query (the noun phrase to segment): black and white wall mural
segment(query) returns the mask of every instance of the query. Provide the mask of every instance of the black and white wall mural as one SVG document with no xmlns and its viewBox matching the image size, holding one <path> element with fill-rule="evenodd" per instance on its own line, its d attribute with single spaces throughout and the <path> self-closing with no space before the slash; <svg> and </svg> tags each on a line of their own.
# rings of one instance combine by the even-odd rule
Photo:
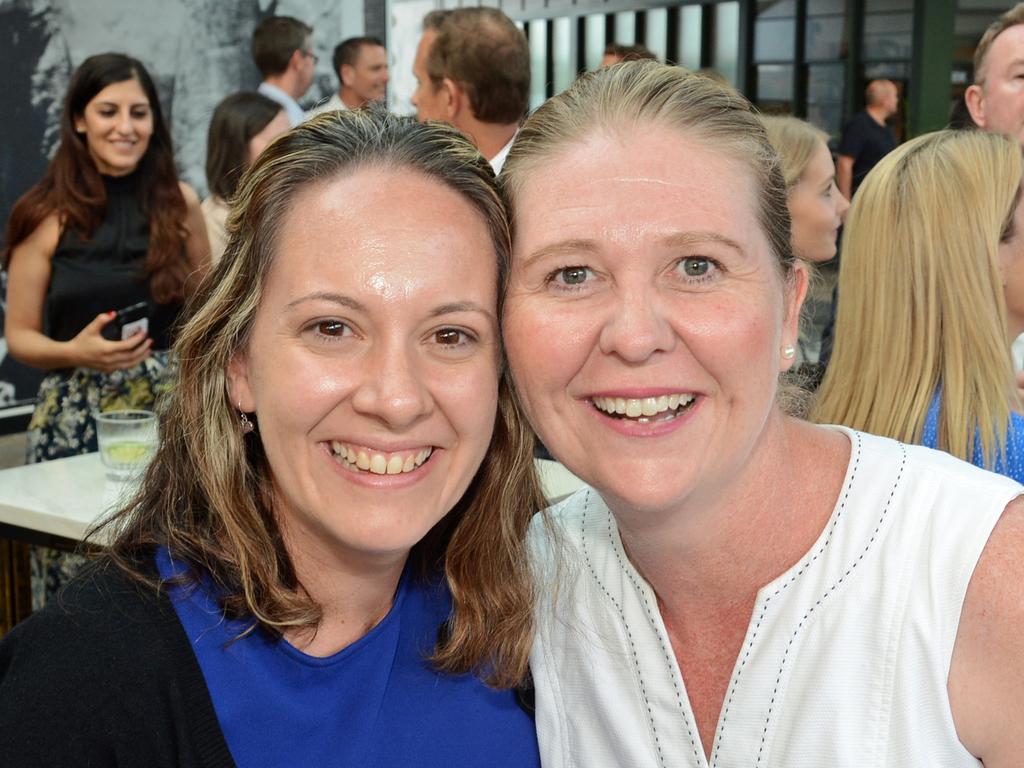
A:
<svg viewBox="0 0 1024 768">
<path fill-rule="evenodd" d="M 174 140 L 179 172 L 202 196 L 207 192 L 204 171 L 207 126 L 215 104 L 232 92 L 256 88 L 260 79 L 249 52 L 251 33 L 258 21 L 269 15 L 291 15 L 314 27 L 314 46 L 319 58 L 317 79 L 303 101 L 311 104 L 329 96 L 338 86 L 330 66 L 334 46 L 346 37 L 367 33 L 384 35 L 385 0 L 0 0 L 0 220 L 4 225 L 14 201 L 41 177 L 58 137 L 58 122 L 64 93 L 74 68 L 89 55 L 109 51 L 125 52 L 143 61 L 155 79 Z M 0 417 L 5 407 L 32 402 L 40 375 L 13 361 L 0 340 Z"/>
</svg>

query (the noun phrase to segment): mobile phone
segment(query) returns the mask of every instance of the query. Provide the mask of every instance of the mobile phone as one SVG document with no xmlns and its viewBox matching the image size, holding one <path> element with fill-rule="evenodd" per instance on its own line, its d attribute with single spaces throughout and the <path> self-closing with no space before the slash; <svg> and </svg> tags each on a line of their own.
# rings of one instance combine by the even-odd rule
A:
<svg viewBox="0 0 1024 768">
<path fill-rule="evenodd" d="M 109 340 L 125 340 L 140 332 L 144 334 L 148 333 L 149 315 L 149 306 L 147 302 L 143 301 L 117 310 L 114 320 L 103 328 L 102 335 Z"/>
</svg>

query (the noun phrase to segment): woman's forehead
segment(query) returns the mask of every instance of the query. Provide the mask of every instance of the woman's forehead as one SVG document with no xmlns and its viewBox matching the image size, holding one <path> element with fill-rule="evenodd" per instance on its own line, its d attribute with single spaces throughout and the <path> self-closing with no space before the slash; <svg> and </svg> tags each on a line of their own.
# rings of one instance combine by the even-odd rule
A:
<svg viewBox="0 0 1024 768">
<path fill-rule="evenodd" d="M 518 236 L 526 235 L 533 226 L 550 227 L 559 222 L 581 222 L 593 216 L 605 227 L 611 222 L 633 219 L 676 221 L 679 227 L 710 227 L 733 231 L 758 225 L 759 203 L 753 170 L 737 158 L 710 145 L 706 139 L 661 126 L 646 126 L 630 130 L 602 131 L 563 147 L 544 162 L 523 171 L 517 183 L 515 204 Z"/>
</svg>

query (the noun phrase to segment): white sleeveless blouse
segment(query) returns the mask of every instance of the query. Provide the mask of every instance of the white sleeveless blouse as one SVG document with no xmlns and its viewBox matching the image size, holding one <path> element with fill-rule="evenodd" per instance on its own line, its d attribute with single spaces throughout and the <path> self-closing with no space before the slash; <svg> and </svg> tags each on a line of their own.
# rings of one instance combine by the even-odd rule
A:
<svg viewBox="0 0 1024 768">
<path fill-rule="evenodd" d="M 1009 479 L 986 472 L 939 452 L 843 429 L 853 443 L 845 481 L 832 516 L 811 550 L 794 566 L 760 590 L 722 708 L 710 760 L 706 760 L 682 679 L 652 590 L 626 558 L 613 517 L 597 493 L 586 487 L 551 509 L 557 535 L 553 540 L 539 516 L 531 527 L 530 540 L 543 595 L 538 608 L 538 631 L 531 657 L 537 700 L 537 725 L 544 768 L 845 768 L 981 765 L 958 741 L 949 705 L 946 683 L 964 595 L 978 558 L 1005 505 L 1024 489 Z"/>
</svg>

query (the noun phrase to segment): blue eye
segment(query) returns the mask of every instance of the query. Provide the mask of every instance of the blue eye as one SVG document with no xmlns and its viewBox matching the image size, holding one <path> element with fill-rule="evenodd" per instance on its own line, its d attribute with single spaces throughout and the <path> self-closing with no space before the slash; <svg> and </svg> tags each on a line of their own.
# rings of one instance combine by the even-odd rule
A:
<svg viewBox="0 0 1024 768">
<path fill-rule="evenodd" d="M 562 282 L 568 285 L 579 285 L 586 281 L 588 270 L 584 267 L 577 267 L 568 267 L 560 270 L 558 274 Z"/>
<path fill-rule="evenodd" d="M 688 257 L 682 261 L 682 271 L 689 277 L 701 277 L 705 276 L 710 272 L 711 264 L 708 259 L 700 257 Z"/>
</svg>

